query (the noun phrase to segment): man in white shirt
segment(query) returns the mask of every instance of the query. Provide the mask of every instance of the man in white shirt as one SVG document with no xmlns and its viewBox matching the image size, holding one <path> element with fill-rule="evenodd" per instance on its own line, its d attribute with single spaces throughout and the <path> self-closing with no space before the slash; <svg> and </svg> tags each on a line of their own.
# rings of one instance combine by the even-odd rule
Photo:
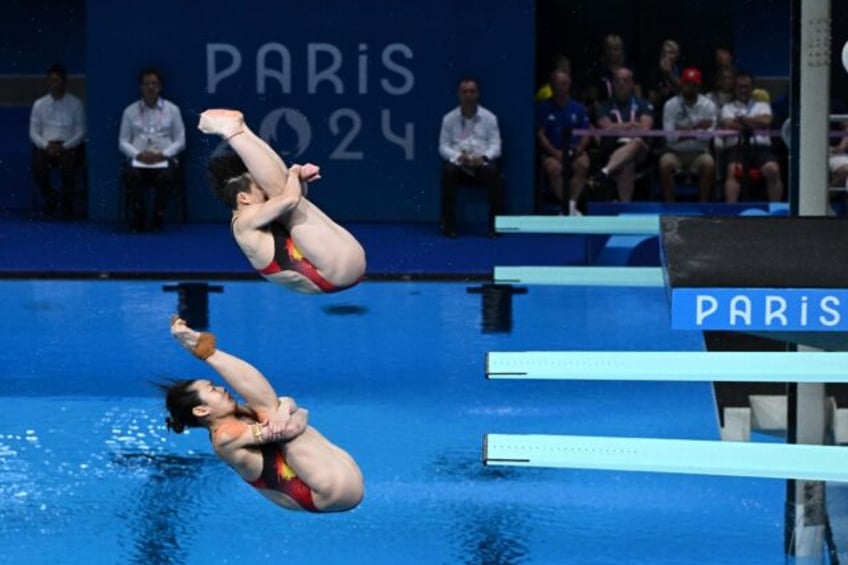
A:
<svg viewBox="0 0 848 565">
<path fill-rule="evenodd" d="M 682 172 L 692 173 L 698 177 L 699 197 L 700 202 L 708 202 L 715 184 L 715 162 L 709 150 L 709 138 L 702 137 L 670 136 L 666 139 L 666 149 L 659 161 L 659 173 L 665 202 L 675 201 L 675 174 Z M 702 81 L 702 74 L 697 68 L 689 67 L 682 72 L 680 79 L 680 93 L 667 100 L 663 109 L 663 128 L 665 132 L 710 131 L 716 128 L 718 110 L 714 103 L 699 92 Z"/>
<path fill-rule="evenodd" d="M 741 190 L 740 182 L 745 171 L 752 177 L 752 171 L 758 171 L 761 176 L 765 178 L 768 200 L 774 202 L 782 200 L 783 188 L 779 166 L 772 152 L 769 137 L 765 135 L 753 135 L 754 131 L 770 129 L 772 119 L 770 103 L 753 100 L 753 78 L 750 73 L 740 72 L 735 76 L 734 89 L 734 100 L 721 108 L 721 128 L 738 130 L 741 138 L 747 138 L 747 156 L 743 150 L 744 146 L 736 136 L 725 139 L 727 170 L 725 185 L 725 200 L 730 203 L 738 202 Z"/>
<path fill-rule="evenodd" d="M 439 143 L 439 152 L 443 162 L 441 178 L 441 223 L 444 234 L 451 238 L 456 237 L 456 187 L 461 184 L 481 185 L 487 187 L 489 199 L 489 237 L 495 237 L 494 218 L 504 210 L 504 194 L 503 183 L 496 161 L 501 155 L 501 141 L 497 119 L 493 113 L 479 105 L 479 87 L 476 79 L 464 78 L 458 83 L 459 106 L 446 114 L 442 120 Z"/>
<path fill-rule="evenodd" d="M 85 113 L 81 100 L 66 91 L 67 71 L 62 65 L 51 65 L 47 72 L 47 81 L 49 93 L 34 102 L 30 115 L 29 136 L 33 145 L 32 158 L 32 171 L 35 181 L 45 200 L 45 215 L 52 216 L 57 213 L 58 195 L 51 183 L 49 171 L 50 167 L 57 167 L 61 174 L 61 192 L 62 214 L 65 218 L 73 218 L 77 173 L 83 164 L 83 143 L 86 133 Z"/>
<path fill-rule="evenodd" d="M 161 73 L 157 69 L 149 68 L 139 72 L 141 99 L 127 106 L 123 113 L 119 137 L 119 148 L 126 158 L 122 176 L 130 209 L 130 226 L 133 233 L 145 230 L 145 202 L 143 190 L 148 186 L 154 189 L 154 210 L 150 225 L 153 231 L 161 231 L 170 198 L 179 181 L 179 166 L 178 157 L 185 147 L 185 130 L 179 107 L 161 97 L 162 81 Z"/>
</svg>

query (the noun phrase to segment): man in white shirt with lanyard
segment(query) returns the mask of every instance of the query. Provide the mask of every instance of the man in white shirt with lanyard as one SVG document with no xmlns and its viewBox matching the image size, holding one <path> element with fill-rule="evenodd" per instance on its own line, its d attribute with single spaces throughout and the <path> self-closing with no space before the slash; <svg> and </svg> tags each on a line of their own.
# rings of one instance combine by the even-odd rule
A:
<svg viewBox="0 0 848 565">
<path fill-rule="evenodd" d="M 779 166 L 771 150 L 770 138 L 766 135 L 755 135 L 751 132 L 770 129 L 772 121 L 771 106 L 766 102 L 755 101 L 752 97 L 753 87 L 753 76 L 746 72 L 738 72 L 735 78 L 734 89 L 734 100 L 724 105 L 721 110 L 721 128 L 740 131 L 740 137 L 747 136 L 749 141 L 748 154 L 744 156 L 739 137 L 729 137 L 725 139 L 727 170 L 725 185 L 725 200 L 731 204 L 739 201 L 741 189 L 740 180 L 744 171 L 748 172 L 750 178 L 752 170 L 757 171 L 765 178 L 769 202 L 782 201 L 783 189 Z"/>
<path fill-rule="evenodd" d="M 675 174 L 685 171 L 697 175 L 700 202 L 709 202 L 715 183 L 715 168 L 714 160 L 709 150 L 710 139 L 705 137 L 685 137 L 685 131 L 710 131 L 715 129 L 717 121 L 717 109 L 714 103 L 699 92 L 702 81 L 701 71 L 690 66 L 682 72 L 680 79 L 681 93 L 672 97 L 666 101 L 663 111 L 663 129 L 667 132 L 684 132 L 682 136 L 670 136 L 666 138 L 666 149 L 659 161 L 659 173 L 665 202 L 675 201 Z"/>
<path fill-rule="evenodd" d="M 154 193 L 154 210 L 150 225 L 153 231 L 161 231 L 170 198 L 179 182 L 178 156 L 185 149 L 185 129 L 179 108 L 171 102 L 161 98 L 162 78 L 160 71 L 154 68 L 146 68 L 139 73 L 141 99 L 127 106 L 123 113 L 119 137 L 119 148 L 127 160 L 123 169 L 122 178 L 130 210 L 130 226 L 133 233 L 145 230 L 145 209 L 144 188 L 152 186 Z"/>
<path fill-rule="evenodd" d="M 476 79 L 464 78 L 459 81 L 459 106 L 446 114 L 442 120 L 439 143 L 439 153 L 443 160 L 441 180 L 441 220 L 443 232 L 450 238 L 456 237 L 456 187 L 461 184 L 481 185 L 487 188 L 489 199 L 489 236 L 495 238 L 494 217 L 504 211 L 504 187 L 496 161 L 501 155 L 501 140 L 497 118 L 493 113 L 479 105 L 479 87 Z"/>
<path fill-rule="evenodd" d="M 77 174 L 84 161 L 83 144 L 86 133 L 85 112 L 81 100 L 66 91 L 67 71 L 62 65 L 51 65 L 47 72 L 48 94 L 36 100 L 32 106 L 29 128 L 29 136 L 33 145 L 32 158 L 32 174 L 45 200 L 45 215 L 52 216 L 57 212 L 58 196 L 51 183 L 49 172 L 50 167 L 58 167 L 61 174 L 61 192 L 62 214 L 65 218 L 73 218 L 76 189 Z"/>
</svg>

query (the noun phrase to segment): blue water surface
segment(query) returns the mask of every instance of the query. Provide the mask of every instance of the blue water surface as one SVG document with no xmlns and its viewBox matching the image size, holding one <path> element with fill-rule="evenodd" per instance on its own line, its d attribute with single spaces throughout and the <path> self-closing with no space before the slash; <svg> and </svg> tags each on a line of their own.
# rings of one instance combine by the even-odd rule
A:
<svg viewBox="0 0 848 565">
<path fill-rule="evenodd" d="M 267 375 L 279 394 L 291 395 L 310 410 L 311 424 L 355 457 L 366 476 L 366 499 L 356 510 L 332 516 L 284 511 L 270 504 L 214 457 L 203 430 L 176 436 L 165 431 L 163 403 L 150 383 L 172 377 L 215 377 L 209 368 L 181 350 L 168 333 L 168 316 L 177 309 L 177 293 L 162 290 L 175 282 L 53 281 L 0 281 L 0 306 L 4 311 L 0 344 L 0 563 L 228 563 L 461 564 L 783 563 L 783 481 L 774 480 L 623 472 L 485 467 L 480 460 L 484 433 L 548 433 L 710 439 L 719 437 L 709 383 L 485 381 L 484 353 L 494 350 L 701 350 L 700 333 L 670 331 L 667 299 L 662 289 L 532 287 L 511 297 L 511 331 L 490 332 L 497 317 L 483 312 L 484 295 L 467 292 L 472 283 L 371 282 L 337 295 L 302 297 L 263 282 L 217 282 L 223 292 L 209 294 L 210 327 L 222 348 L 251 361 Z"/>
</svg>

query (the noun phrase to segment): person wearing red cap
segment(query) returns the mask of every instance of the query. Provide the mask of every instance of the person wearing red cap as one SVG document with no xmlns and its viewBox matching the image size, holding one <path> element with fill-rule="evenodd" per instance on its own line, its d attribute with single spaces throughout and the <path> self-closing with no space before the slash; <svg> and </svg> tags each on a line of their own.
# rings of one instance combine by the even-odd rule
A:
<svg viewBox="0 0 848 565">
<path fill-rule="evenodd" d="M 703 137 L 669 135 L 666 139 L 666 149 L 659 161 L 659 171 L 664 200 L 672 203 L 675 199 L 675 174 L 685 172 L 696 175 L 698 179 L 699 199 L 702 203 L 709 201 L 715 182 L 715 164 L 709 149 L 709 138 Z M 663 130 L 667 132 L 691 132 L 697 130 L 706 131 L 715 130 L 718 110 L 713 102 L 699 92 L 703 77 L 699 69 L 689 66 L 681 74 L 681 93 L 667 100 L 663 109 Z"/>
</svg>

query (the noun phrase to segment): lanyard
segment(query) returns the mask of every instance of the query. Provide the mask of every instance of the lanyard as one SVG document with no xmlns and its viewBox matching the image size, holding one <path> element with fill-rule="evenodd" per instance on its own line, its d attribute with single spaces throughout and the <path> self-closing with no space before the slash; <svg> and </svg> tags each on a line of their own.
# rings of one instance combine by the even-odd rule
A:
<svg viewBox="0 0 848 565">
<path fill-rule="evenodd" d="M 152 108 L 146 107 L 143 101 L 139 101 L 139 112 L 144 132 L 149 135 L 151 134 L 160 132 L 163 128 L 165 117 L 164 106 L 160 106 L 160 101 Z"/>
<path fill-rule="evenodd" d="M 634 96 L 631 96 L 630 103 L 630 121 L 632 122 L 636 120 L 636 113 L 638 105 L 637 104 Z M 613 107 L 610 112 L 610 115 L 615 116 L 618 123 L 625 123 L 621 113 L 617 107 Z"/>
</svg>

